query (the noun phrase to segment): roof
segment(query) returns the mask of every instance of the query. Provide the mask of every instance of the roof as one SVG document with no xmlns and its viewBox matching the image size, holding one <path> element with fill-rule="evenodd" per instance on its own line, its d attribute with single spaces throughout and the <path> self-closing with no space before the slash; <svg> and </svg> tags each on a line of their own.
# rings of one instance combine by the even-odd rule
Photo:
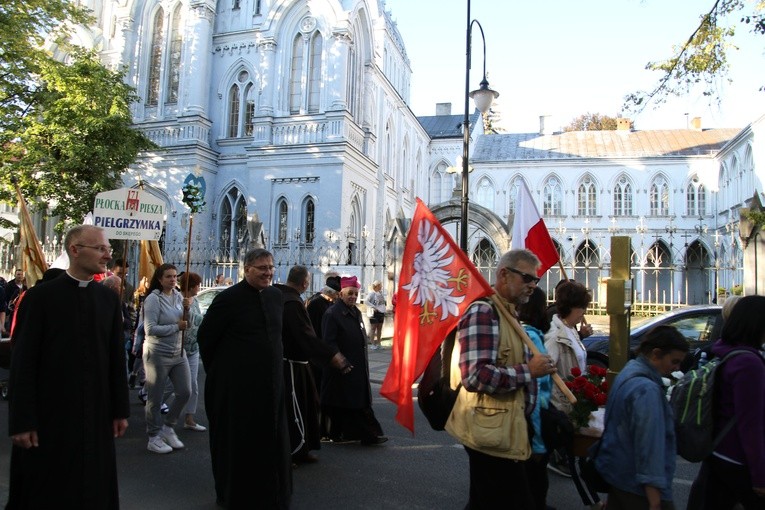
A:
<svg viewBox="0 0 765 510">
<path fill-rule="evenodd" d="M 462 124 L 464 120 L 464 114 L 459 115 L 447 115 L 425 116 L 416 117 L 431 139 L 456 138 L 462 138 Z M 473 125 L 480 120 L 480 113 L 476 110 L 470 117 L 470 123 Z"/>
<path fill-rule="evenodd" d="M 661 157 L 674 156 L 710 156 L 715 154 L 741 130 L 724 128 L 698 131 L 685 129 L 671 130 L 625 131 L 577 131 L 546 135 L 536 133 L 502 134 L 482 136 L 477 140 L 475 148 L 471 156 L 472 161 L 494 162 L 561 159 Z"/>
</svg>

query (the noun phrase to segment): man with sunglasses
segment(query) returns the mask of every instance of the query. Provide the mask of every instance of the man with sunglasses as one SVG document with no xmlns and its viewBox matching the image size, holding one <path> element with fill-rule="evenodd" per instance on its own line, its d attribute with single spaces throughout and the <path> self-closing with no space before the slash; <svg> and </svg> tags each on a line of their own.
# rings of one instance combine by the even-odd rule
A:
<svg viewBox="0 0 765 510">
<path fill-rule="evenodd" d="M 205 405 L 208 419 L 212 468 L 218 505 L 227 508 L 288 508 L 291 494 L 291 464 L 283 369 L 282 322 L 284 306 L 281 291 L 271 285 L 275 267 L 271 253 L 263 249 L 253 249 L 244 256 L 244 279 L 219 293 L 207 310 L 197 334 L 200 355 L 206 372 Z"/>
<path fill-rule="evenodd" d="M 535 509 L 525 468 L 525 462 L 531 455 L 528 420 L 535 405 L 537 394 L 536 378 L 556 372 L 550 356 L 545 355 L 531 356 L 520 335 L 521 328 L 516 319 L 516 306 L 527 302 L 538 282 L 537 271 L 540 262 L 532 252 L 525 250 L 511 250 L 501 257 L 496 273 L 494 288 L 501 304 L 509 311 L 509 319 L 486 300 L 478 300 L 470 305 L 458 324 L 460 382 L 466 392 L 461 390 L 445 429 L 463 444 L 469 457 L 470 481 L 470 498 L 468 506 L 472 509 L 492 509 L 510 506 L 520 509 Z M 500 409 L 493 417 L 508 417 L 501 420 L 501 444 L 495 444 L 493 434 L 482 437 L 481 411 L 493 407 Z"/>
</svg>

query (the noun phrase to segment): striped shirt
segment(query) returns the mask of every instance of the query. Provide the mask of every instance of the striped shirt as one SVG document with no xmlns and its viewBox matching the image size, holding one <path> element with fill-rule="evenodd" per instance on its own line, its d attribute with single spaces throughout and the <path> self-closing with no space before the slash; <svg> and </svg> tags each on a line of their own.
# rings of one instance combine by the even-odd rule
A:
<svg viewBox="0 0 765 510">
<path fill-rule="evenodd" d="M 460 343 L 460 355 L 459 366 L 461 373 L 462 385 L 469 391 L 489 393 L 504 393 L 524 389 L 525 413 L 529 417 L 535 406 L 537 397 L 537 381 L 532 377 L 527 363 L 503 367 L 496 366 L 500 336 L 499 329 L 499 319 L 495 314 L 491 305 L 484 301 L 476 301 L 470 305 L 458 324 L 457 339 Z M 524 356 L 527 361 L 530 356 L 527 346 L 523 344 Z M 522 342 L 515 331 L 511 331 L 511 335 L 517 342 Z"/>
</svg>

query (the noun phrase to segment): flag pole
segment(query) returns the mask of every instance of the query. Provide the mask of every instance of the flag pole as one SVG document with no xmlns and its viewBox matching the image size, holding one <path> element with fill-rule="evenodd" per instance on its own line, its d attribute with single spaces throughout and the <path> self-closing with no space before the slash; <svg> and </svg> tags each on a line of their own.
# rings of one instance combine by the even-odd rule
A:
<svg viewBox="0 0 765 510">
<path fill-rule="evenodd" d="M 522 339 L 533 355 L 541 355 L 538 349 L 517 320 L 510 313 L 505 307 L 495 292 L 490 297 L 502 315 L 512 326 L 515 331 Z M 572 404 L 578 402 L 576 398 L 566 385 L 558 373 L 553 373 L 551 376 L 556 385 Z"/>
</svg>

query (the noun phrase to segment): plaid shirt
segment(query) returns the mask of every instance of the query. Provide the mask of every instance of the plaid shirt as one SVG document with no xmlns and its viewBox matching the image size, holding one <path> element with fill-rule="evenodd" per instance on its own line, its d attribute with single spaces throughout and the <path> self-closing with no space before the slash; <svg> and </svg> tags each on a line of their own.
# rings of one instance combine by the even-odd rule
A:
<svg viewBox="0 0 765 510">
<path fill-rule="evenodd" d="M 458 324 L 457 339 L 460 343 L 460 356 L 459 365 L 463 386 L 469 391 L 492 393 L 503 393 L 524 389 L 525 413 L 529 417 L 537 401 L 537 381 L 532 377 L 527 363 L 504 367 L 495 366 L 498 356 L 499 334 L 499 319 L 495 314 L 491 305 L 483 301 L 478 301 L 471 304 Z M 525 360 L 529 359 L 530 353 L 524 342 L 523 346 Z M 513 330 L 511 334 L 516 341 L 523 342 Z"/>
</svg>

